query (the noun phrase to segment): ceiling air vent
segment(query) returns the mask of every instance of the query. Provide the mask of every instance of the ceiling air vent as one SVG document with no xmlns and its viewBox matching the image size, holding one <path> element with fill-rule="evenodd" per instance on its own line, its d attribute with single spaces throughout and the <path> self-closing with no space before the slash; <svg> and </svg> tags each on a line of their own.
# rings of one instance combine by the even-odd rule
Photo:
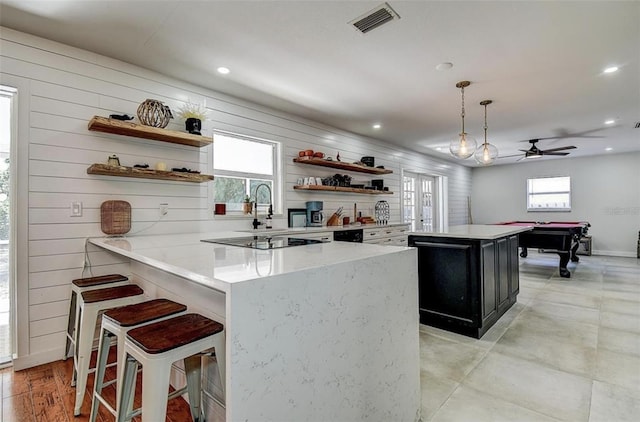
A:
<svg viewBox="0 0 640 422">
<path fill-rule="evenodd" d="M 383 4 L 350 22 L 348 23 L 355 27 L 359 32 L 366 33 L 382 25 L 395 19 L 399 19 L 400 17 L 391 7 L 388 3 L 383 3 Z"/>
</svg>

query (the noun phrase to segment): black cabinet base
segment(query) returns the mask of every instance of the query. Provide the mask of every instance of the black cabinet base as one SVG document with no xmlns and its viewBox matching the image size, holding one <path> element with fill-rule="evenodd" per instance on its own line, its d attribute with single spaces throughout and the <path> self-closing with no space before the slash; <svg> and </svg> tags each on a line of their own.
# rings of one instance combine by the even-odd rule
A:
<svg viewBox="0 0 640 422">
<path fill-rule="evenodd" d="M 473 239 L 409 235 L 409 245 L 418 249 L 419 295 L 420 322 L 422 323 L 476 338 L 482 337 L 516 301 L 519 285 L 518 235 L 508 235 L 494 239 Z"/>
</svg>

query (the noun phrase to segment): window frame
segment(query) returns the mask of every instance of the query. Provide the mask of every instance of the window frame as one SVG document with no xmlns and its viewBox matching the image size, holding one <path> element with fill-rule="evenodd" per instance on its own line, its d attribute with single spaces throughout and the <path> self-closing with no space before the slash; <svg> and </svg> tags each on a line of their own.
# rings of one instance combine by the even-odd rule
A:
<svg viewBox="0 0 640 422">
<path fill-rule="evenodd" d="M 284 204 L 283 191 L 283 148 L 281 142 L 269 139 L 220 130 L 212 130 L 213 143 L 211 149 L 211 166 L 214 179 L 218 177 L 240 178 L 248 180 L 246 186 L 250 186 L 249 179 L 258 180 L 268 180 L 272 182 L 273 215 L 279 217 L 283 215 Z M 215 139 L 216 135 L 240 139 L 246 141 L 266 144 L 272 146 L 273 174 L 271 177 L 265 174 L 244 172 L 229 170 L 220 170 L 216 169 L 214 164 L 215 158 Z M 249 217 L 244 214 L 242 210 L 230 210 L 227 208 L 225 215 L 216 215 L 215 218 L 222 217 L 229 218 L 240 217 L 244 218 Z M 210 191 L 211 202 L 215 204 L 215 181 Z"/>
<path fill-rule="evenodd" d="M 527 212 L 571 212 L 572 208 L 572 200 L 571 196 L 572 192 L 572 182 L 570 176 L 545 176 L 541 177 L 531 177 L 526 179 L 526 206 Z M 567 178 L 569 182 L 569 187 L 568 191 L 560 191 L 530 192 L 531 181 L 547 179 L 559 179 L 561 178 Z M 532 207 L 530 199 L 538 195 L 549 195 L 551 194 L 566 194 L 568 198 L 567 200 L 568 206 L 566 207 Z"/>
</svg>

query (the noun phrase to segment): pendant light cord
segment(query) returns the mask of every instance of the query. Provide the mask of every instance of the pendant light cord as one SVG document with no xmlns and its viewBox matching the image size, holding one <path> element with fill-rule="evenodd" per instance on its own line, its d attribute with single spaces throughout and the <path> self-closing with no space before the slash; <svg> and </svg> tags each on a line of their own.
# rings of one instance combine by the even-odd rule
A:
<svg viewBox="0 0 640 422">
<path fill-rule="evenodd" d="M 464 120 L 465 116 L 464 97 L 464 87 L 465 86 L 461 87 L 462 106 L 461 112 L 462 124 L 462 134 L 466 133 L 465 132 Z"/>
<path fill-rule="evenodd" d="M 487 104 L 485 104 L 484 107 L 484 146 L 486 149 L 487 141 L 487 128 L 488 130 L 487 121 Z"/>
</svg>

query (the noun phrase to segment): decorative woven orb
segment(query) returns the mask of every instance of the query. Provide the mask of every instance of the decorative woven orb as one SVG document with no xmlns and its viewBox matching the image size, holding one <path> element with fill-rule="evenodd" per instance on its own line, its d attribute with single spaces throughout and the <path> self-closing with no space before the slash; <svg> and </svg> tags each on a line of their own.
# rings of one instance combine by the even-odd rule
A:
<svg viewBox="0 0 640 422">
<path fill-rule="evenodd" d="M 161 101 L 152 99 L 147 99 L 139 105 L 137 112 L 138 120 L 144 125 L 155 127 L 164 128 L 168 125 L 169 121 L 173 117 L 169 107 L 164 105 Z"/>
</svg>

